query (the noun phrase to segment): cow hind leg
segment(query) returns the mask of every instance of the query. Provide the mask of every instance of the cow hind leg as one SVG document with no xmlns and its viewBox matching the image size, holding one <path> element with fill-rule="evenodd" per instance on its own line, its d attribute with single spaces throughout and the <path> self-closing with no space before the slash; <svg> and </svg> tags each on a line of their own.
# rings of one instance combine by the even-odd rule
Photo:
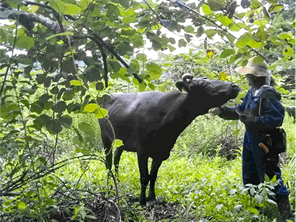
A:
<svg viewBox="0 0 296 222">
<path fill-rule="evenodd" d="M 141 205 L 146 205 L 146 189 L 149 182 L 148 165 L 148 156 L 143 155 L 138 153 L 138 162 L 140 174 L 141 189 L 140 198 L 139 196 L 139 201 Z"/>
<path fill-rule="evenodd" d="M 155 183 L 157 176 L 158 170 L 162 163 L 162 160 L 157 160 L 153 159 L 151 168 L 150 173 L 150 186 L 148 198 L 148 201 L 154 201 L 156 196 L 155 193 Z"/>
</svg>

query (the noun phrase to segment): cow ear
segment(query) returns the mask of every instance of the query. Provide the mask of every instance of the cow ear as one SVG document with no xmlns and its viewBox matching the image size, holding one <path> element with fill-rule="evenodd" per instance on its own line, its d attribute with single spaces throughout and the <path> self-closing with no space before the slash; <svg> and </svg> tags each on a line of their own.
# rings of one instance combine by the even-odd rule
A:
<svg viewBox="0 0 296 222">
<path fill-rule="evenodd" d="M 190 91 L 190 88 L 187 82 L 179 81 L 177 82 L 175 83 L 177 84 L 175 84 L 178 89 L 179 89 L 182 93 L 183 89 L 188 92 Z"/>
<path fill-rule="evenodd" d="M 178 81 L 178 83 L 177 81 L 175 85 L 179 90 L 180 91 L 182 92 L 183 86 L 184 83 L 182 81 Z"/>
</svg>

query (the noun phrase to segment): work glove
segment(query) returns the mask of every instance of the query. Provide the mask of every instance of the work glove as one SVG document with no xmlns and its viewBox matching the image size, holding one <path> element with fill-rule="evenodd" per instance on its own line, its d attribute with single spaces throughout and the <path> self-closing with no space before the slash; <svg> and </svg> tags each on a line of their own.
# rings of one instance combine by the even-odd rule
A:
<svg viewBox="0 0 296 222">
<path fill-rule="evenodd" d="M 255 122 L 255 117 L 253 115 L 249 115 L 243 114 L 241 115 L 240 116 L 240 120 L 244 123 L 246 127 L 248 127 L 254 124 Z"/>
</svg>

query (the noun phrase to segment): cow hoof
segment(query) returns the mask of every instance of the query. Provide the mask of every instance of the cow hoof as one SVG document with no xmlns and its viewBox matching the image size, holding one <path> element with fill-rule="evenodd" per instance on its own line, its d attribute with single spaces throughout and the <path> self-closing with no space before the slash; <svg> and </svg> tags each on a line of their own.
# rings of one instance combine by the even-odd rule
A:
<svg viewBox="0 0 296 222">
<path fill-rule="evenodd" d="M 148 196 L 147 201 L 150 202 L 156 201 L 156 200 L 155 196 Z"/>
<path fill-rule="evenodd" d="M 139 197 L 139 201 L 141 206 L 146 206 L 146 198 L 143 198 Z"/>
</svg>

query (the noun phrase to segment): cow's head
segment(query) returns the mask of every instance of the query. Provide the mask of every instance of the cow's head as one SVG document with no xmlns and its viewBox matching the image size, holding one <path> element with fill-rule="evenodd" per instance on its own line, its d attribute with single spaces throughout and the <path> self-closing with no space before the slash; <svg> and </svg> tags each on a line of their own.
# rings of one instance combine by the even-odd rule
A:
<svg viewBox="0 0 296 222">
<path fill-rule="evenodd" d="M 180 91 L 184 90 L 189 94 L 187 95 L 193 98 L 195 97 L 201 98 L 211 107 L 209 108 L 220 106 L 227 102 L 229 100 L 235 98 L 239 94 L 240 88 L 234 83 L 224 81 L 208 79 L 204 77 L 199 78 L 195 78 L 190 74 L 184 74 L 181 81 L 177 82 L 176 85 Z"/>
</svg>

